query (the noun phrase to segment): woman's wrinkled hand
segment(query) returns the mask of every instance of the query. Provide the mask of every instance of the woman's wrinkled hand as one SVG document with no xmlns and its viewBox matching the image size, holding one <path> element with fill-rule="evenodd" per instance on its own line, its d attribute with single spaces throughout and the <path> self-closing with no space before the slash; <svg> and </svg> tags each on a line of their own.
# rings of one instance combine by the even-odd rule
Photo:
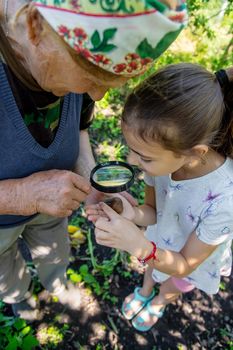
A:
<svg viewBox="0 0 233 350">
<path fill-rule="evenodd" d="M 105 214 L 105 217 L 100 216 L 97 220 L 95 224 L 95 235 L 97 243 L 101 245 L 126 251 L 133 255 L 137 256 L 145 239 L 140 229 L 132 222 L 116 213 L 115 211 L 104 203 L 100 203 L 99 205 L 101 209 Z"/>
<path fill-rule="evenodd" d="M 102 207 L 102 203 L 96 203 L 98 204 L 94 204 L 86 206 L 85 210 L 88 220 L 93 222 L 94 223 L 101 217 L 107 217 L 106 213 L 103 211 Z M 135 212 L 134 208 L 128 200 L 123 196 L 119 194 L 114 194 L 106 198 L 111 198 L 113 197 L 122 199 L 121 200 L 123 205 L 123 210 L 121 214 L 120 215 L 125 218 L 129 220 L 133 221 L 135 217 Z"/>
<path fill-rule="evenodd" d="M 44 171 L 33 174 L 21 180 L 18 187 L 19 195 L 19 203 L 21 215 L 32 215 L 36 213 L 41 213 L 51 215 L 51 216 L 62 217 L 70 216 L 74 210 L 80 206 L 80 203 L 84 201 L 91 190 L 90 182 L 79 175 L 67 170 L 50 170 L 48 171 Z"/>
</svg>

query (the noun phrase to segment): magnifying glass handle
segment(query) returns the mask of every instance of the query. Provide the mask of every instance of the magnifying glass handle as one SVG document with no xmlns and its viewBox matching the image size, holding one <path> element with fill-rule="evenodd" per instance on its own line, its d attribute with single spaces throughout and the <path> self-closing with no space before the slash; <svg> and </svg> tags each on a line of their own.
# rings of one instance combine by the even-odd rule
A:
<svg viewBox="0 0 233 350">
<path fill-rule="evenodd" d="M 103 201 L 108 205 L 115 211 L 119 214 L 121 214 L 123 211 L 123 203 L 121 199 L 117 197 L 112 197 L 114 198 L 109 198 Z"/>
</svg>

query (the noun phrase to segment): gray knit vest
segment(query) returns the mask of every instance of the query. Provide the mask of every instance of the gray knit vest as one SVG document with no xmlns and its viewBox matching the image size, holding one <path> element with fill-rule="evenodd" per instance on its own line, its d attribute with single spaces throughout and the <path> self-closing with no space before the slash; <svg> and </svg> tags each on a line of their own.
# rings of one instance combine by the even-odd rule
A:
<svg viewBox="0 0 233 350">
<path fill-rule="evenodd" d="M 55 137 L 51 145 L 46 149 L 36 142 L 26 126 L 18 108 L 9 84 L 2 64 L 0 62 L 0 165 L 0 180 L 23 178 L 33 173 L 53 169 L 61 169 L 72 170 L 78 157 L 79 149 L 79 126 L 82 103 L 82 95 L 73 94 L 71 93 L 65 96 L 58 129 Z M 22 224 L 32 217 L 9 215 L 0 215 L 0 227 L 4 228 Z"/>
</svg>

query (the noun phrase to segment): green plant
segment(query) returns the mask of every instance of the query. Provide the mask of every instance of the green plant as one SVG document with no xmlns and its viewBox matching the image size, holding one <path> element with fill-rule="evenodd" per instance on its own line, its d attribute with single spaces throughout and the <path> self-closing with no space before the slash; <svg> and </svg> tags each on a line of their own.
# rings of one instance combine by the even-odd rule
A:
<svg viewBox="0 0 233 350">
<path fill-rule="evenodd" d="M 225 291 L 226 289 L 226 285 L 224 281 L 221 281 L 219 287 L 220 290 Z"/>
<path fill-rule="evenodd" d="M 77 273 L 76 271 L 71 268 L 70 267 L 67 271 L 67 275 L 70 280 L 75 284 L 76 283 L 80 283 L 82 280 L 82 275 Z"/>
<path fill-rule="evenodd" d="M 67 326 L 61 328 L 56 326 L 56 325 L 46 325 L 38 330 L 38 338 L 40 343 L 43 347 L 43 349 L 57 349 L 57 346 L 63 341 L 65 332 L 66 332 L 67 328 Z"/>
<path fill-rule="evenodd" d="M 38 339 L 34 336 L 34 332 L 31 326 L 27 325 L 27 323 L 23 320 L 18 318 L 5 316 L 1 311 L 0 316 L 0 339 L 1 349 L 8 350 L 15 350 L 19 349 L 26 350 L 31 350 L 36 348 L 39 344 Z M 2 302 L 0 306 L 3 306 Z"/>
<path fill-rule="evenodd" d="M 227 346 L 226 350 L 233 350 L 233 333 L 229 326 L 224 327 L 226 328 L 221 328 L 220 330 L 220 334 L 221 336 L 224 340 Z"/>
<path fill-rule="evenodd" d="M 112 259 L 103 261 L 102 264 L 98 264 L 96 259 L 94 255 L 94 249 L 91 237 L 91 234 L 92 230 L 90 229 L 89 228 L 87 236 L 88 240 L 88 247 L 91 258 L 91 262 L 93 267 L 95 271 L 97 271 L 103 275 L 105 277 L 107 277 L 111 275 L 112 274 L 115 267 L 120 261 L 119 257 L 120 255 L 120 253 L 117 249 Z"/>
</svg>

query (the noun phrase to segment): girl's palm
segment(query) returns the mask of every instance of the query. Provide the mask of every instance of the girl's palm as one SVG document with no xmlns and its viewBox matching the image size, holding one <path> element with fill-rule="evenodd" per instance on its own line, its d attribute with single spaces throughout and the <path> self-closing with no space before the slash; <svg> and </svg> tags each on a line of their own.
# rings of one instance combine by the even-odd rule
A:
<svg viewBox="0 0 233 350">
<path fill-rule="evenodd" d="M 122 211 L 121 216 L 131 221 L 133 221 L 135 217 L 135 213 L 134 208 L 130 203 L 124 196 L 117 194 L 114 196 L 117 197 L 121 199 L 123 204 L 123 213 Z"/>
<path fill-rule="evenodd" d="M 135 213 L 134 208 L 126 198 L 122 195 L 118 194 L 115 194 L 108 197 L 109 198 L 116 197 L 120 198 L 123 204 L 123 210 L 121 214 L 120 215 L 125 218 L 132 221 L 134 219 L 135 215 Z M 86 206 L 86 213 L 89 220 L 93 222 L 96 222 L 99 217 L 106 217 L 106 215 L 102 210 L 99 204 L 94 204 Z"/>
</svg>

